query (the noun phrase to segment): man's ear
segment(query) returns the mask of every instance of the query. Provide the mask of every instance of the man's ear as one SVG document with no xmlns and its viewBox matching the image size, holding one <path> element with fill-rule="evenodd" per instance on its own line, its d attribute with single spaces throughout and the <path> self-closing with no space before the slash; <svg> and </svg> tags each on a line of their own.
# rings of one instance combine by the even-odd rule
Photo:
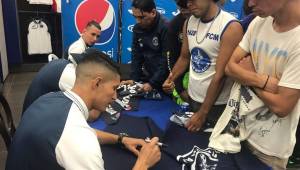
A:
<svg viewBox="0 0 300 170">
<path fill-rule="evenodd" d="M 97 88 L 98 87 L 100 86 L 103 81 L 103 78 L 101 76 L 97 76 L 93 81 L 93 87 Z"/>
<path fill-rule="evenodd" d="M 154 18 L 155 17 L 157 12 L 156 9 L 152 9 L 151 14 L 152 17 Z"/>
<path fill-rule="evenodd" d="M 87 28 L 84 28 L 81 33 L 82 34 L 84 34 L 87 30 Z"/>
</svg>

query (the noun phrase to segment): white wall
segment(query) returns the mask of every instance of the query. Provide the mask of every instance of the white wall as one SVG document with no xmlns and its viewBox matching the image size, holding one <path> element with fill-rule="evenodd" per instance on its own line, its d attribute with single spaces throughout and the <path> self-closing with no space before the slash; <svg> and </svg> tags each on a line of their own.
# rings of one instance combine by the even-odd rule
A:
<svg viewBox="0 0 300 170">
<path fill-rule="evenodd" d="M 3 19 L 2 4 L 2 0 L 0 0 L 0 47 L 1 55 L 2 71 L 3 75 L 3 79 L 4 81 L 8 74 L 8 72 L 7 55 L 5 39 L 4 26 Z"/>
</svg>

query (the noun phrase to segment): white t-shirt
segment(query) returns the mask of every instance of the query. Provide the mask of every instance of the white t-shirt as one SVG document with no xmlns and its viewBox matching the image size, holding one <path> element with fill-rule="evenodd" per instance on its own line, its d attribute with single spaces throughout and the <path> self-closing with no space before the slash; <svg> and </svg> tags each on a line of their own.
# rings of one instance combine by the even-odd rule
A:
<svg viewBox="0 0 300 170">
<path fill-rule="evenodd" d="M 188 92 L 190 97 L 194 100 L 201 103 L 203 102 L 206 96 L 207 90 L 213 77 L 215 73 L 216 62 L 218 57 L 222 36 L 227 27 L 231 22 L 236 20 L 232 15 L 220 9 L 218 16 L 213 20 L 209 22 L 205 23 L 198 18 L 191 16 L 188 21 L 187 32 L 188 41 L 189 49 L 191 55 L 190 64 L 189 81 Z M 232 82 L 230 79 L 227 79 L 221 92 L 218 98 L 215 103 L 217 105 L 226 104 L 228 99 Z"/>
<path fill-rule="evenodd" d="M 278 79 L 279 79 L 279 86 L 295 89 L 300 89 L 300 29 L 300 25 L 289 31 L 281 33 L 276 32 L 272 27 L 273 19 L 272 17 L 262 18 L 256 17 L 250 25 L 239 46 L 247 52 L 251 53 L 254 65 L 257 72 L 263 74 L 267 74 Z M 293 111 L 283 118 L 279 118 L 273 113 L 267 113 L 263 114 L 259 113 L 253 116 L 246 117 L 245 122 L 245 129 L 241 128 L 244 132 L 242 133 L 249 133 L 248 142 L 263 153 L 285 159 L 291 155 L 296 141 L 295 135 L 299 119 L 300 111 L 300 104 L 299 100 Z"/>
<path fill-rule="evenodd" d="M 52 53 L 51 38 L 50 34 L 49 34 L 47 25 L 42 21 L 40 20 L 35 20 L 31 22 L 28 27 L 28 37 L 27 35 L 28 41 L 28 53 L 29 55 L 36 54 L 48 54 Z"/>
<path fill-rule="evenodd" d="M 73 58 L 71 54 L 80 54 L 82 53 L 88 48 L 82 37 L 81 36 L 78 40 L 71 44 L 68 50 L 68 59 L 74 63 L 76 63 Z"/>
<path fill-rule="evenodd" d="M 65 68 L 61 74 L 61 76 L 59 80 L 59 87 L 61 91 L 71 90 L 73 87 L 75 83 L 76 77 L 76 67 L 73 63 L 69 63 Z"/>
</svg>

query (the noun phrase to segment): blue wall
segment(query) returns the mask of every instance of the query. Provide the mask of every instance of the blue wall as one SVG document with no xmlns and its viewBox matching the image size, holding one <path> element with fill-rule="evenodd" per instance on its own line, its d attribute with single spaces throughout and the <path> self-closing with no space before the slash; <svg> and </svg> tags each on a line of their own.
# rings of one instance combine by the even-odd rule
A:
<svg viewBox="0 0 300 170">
<path fill-rule="evenodd" d="M 16 8 L 17 8 L 15 0 L 2 0 L 3 16 L 5 33 L 6 43 L 7 52 L 8 62 L 9 65 L 16 64 L 21 64 L 22 62 L 22 58 L 20 49 L 20 43 L 18 25 Z"/>
</svg>

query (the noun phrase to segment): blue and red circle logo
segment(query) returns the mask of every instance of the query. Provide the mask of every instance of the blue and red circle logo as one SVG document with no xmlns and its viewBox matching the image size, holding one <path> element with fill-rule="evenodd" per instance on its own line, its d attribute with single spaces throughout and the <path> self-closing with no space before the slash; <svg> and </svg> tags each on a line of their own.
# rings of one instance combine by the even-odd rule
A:
<svg viewBox="0 0 300 170">
<path fill-rule="evenodd" d="M 116 19 L 115 12 L 113 6 L 109 1 L 105 0 L 83 0 L 78 6 L 75 13 L 75 25 L 78 33 L 80 34 L 85 27 L 88 22 L 92 20 L 94 20 L 100 23 L 101 27 L 102 28 L 100 37 L 96 43 L 96 45 L 103 45 L 109 42 L 113 38 L 116 28 Z"/>
</svg>

